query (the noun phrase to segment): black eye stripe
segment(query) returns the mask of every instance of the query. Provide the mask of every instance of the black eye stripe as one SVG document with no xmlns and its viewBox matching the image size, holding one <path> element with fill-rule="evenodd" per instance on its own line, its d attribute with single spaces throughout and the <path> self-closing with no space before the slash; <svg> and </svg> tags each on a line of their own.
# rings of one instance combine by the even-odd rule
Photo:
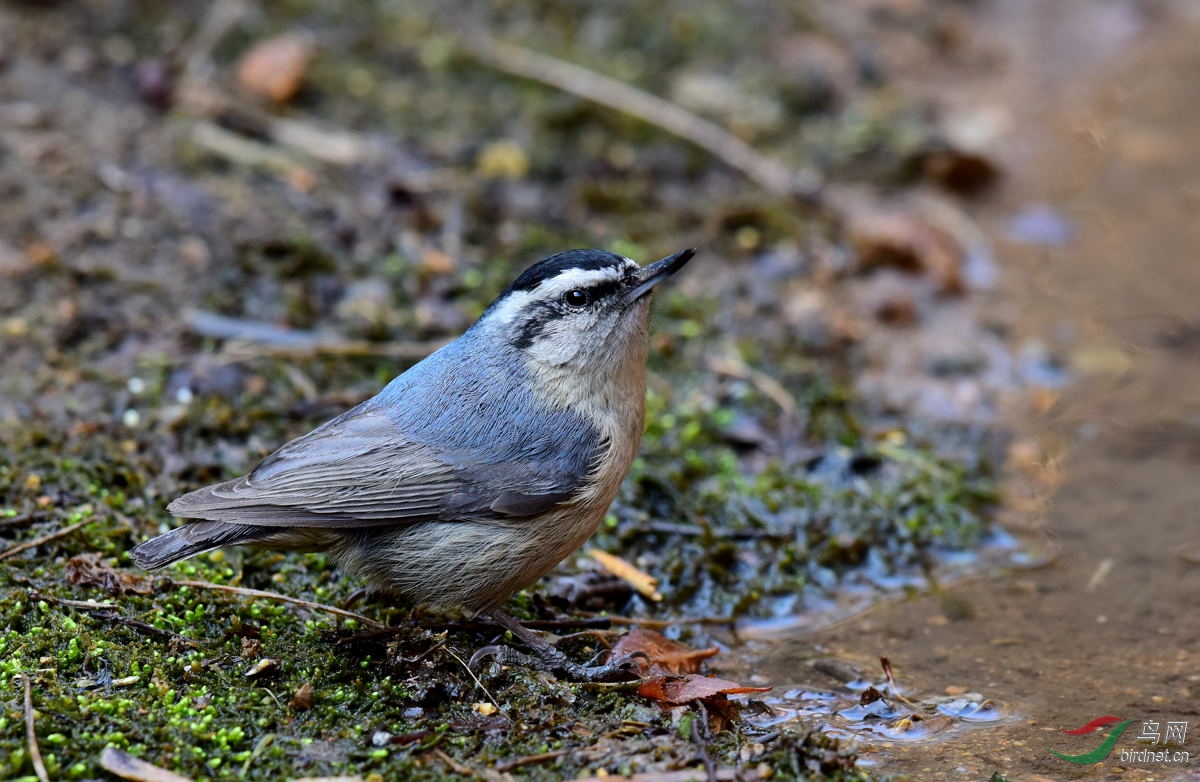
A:
<svg viewBox="0 0 1200 782">
<path fill-rule="evenodd" d="M 625 286 L 621 281 L 606 281 L 583 287 L 581 285 L 581 290 L 588 294 L 592 301 L 601 301 L 610 296 L 617 291 Z"/>
<path fill-rule="evenodd" d="M 530 302 L 521 317 L 520 322 L 510 342 L 515 346 L 522 349 L 530 347 L 545 331 L 548 326 L 553 322 L 580 312 L 584 308 L 577 305 L 573 306 L 564 300 L 571 291 L 578 290 L 587 294 L 590 300 L 587 304 L 594 304 L 629 287 L 629 283 L 624 281 L 605 281 L 588 286 L 581 286 L 565 292 L 555 299 Z"/>
</svg>

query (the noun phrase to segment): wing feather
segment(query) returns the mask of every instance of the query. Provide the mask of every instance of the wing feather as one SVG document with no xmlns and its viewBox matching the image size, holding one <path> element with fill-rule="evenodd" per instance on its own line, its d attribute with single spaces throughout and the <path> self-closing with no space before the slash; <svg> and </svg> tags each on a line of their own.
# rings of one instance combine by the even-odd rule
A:
<svg viewBox="0 0 1200 782">
<path fill-rule="evenodd" d="M 568 462 L 531 458 L 508 458 L 487 464 L 478 448 L 442 449 L 406 437 L 385 412 L 364 405 L 281 447 L 247 476 L 183 495 L 167 507 L 179 517 L 264 526 L 345 528 L 417 523 L 426 521 L 468 519 L 479 521 L 529 516 L 570 499 L 585 475 Z"/>
</svg>

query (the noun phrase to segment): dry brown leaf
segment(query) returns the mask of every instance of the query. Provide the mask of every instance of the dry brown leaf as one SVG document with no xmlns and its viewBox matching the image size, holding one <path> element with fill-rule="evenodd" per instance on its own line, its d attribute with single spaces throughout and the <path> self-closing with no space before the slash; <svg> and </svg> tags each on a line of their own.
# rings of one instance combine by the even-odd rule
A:
<svg viewBox="0 0 1200 782">
<path fill-rule="evenodd" d="M 657 591 L 657 579 L 653 578 L 622 558 L 597 549 L 592 549 L 586 552 L 606 570 L 630 584 L 638 593 L 654 601 L 661 601 L 664 597 Z"/>
<path fill-rule="evenodd" d="M 770 691 L 771 687 L 744 687 L 735 682 L 694 674 L 681 677 L 660 676 L 643 682 L 638 689 L 638 694 L 666 704 L 680 705 L 717 696 Z"/>
<path fill-rule="evenodd" d="M 285 34 L 260 41 L 242 56 L 237 65 L 237 78 L 241 87 L 251 93 L 278 103 L 286 102 L 295 96 L 303 83 L 313 52 L 312 41 L 305 35 Z"/>
<path fill-rule="evenodd" d="M 308 710 L 314 705 L 315 699 L 314 690 L 312 684 L 307 682 L 297 689 L 288 703 L 288 707 L 293 710 L 300 711 Z"/>
<path fill-rule="evenodd" d="M 890 211 L 882 210 L 865 211 L 852 215 L 847 227 L 848 239 L 858 255 L 860 266 L 864 269 L 887 267 L 928 274 L 942 293 L 961 294 L 966 288 L 962 277 L 963 249 L 948 231 L 918 216 L 901 210 Z"/>
<path fill-rule="evenodd" d="M 137 758 L 122 750 L 109 746 L 102 751 L 99 761 L 100 766 L 117 777 L 138 782 L 191 782 L 190 778 L 180 775 Z"/>
<path fill-rule="evenodd" d="M 153 590 L 152 584 L 144 577 L 117 571 L 96 553 L 84 553 L 71 558 L 66 564 L 67 579 L 72 584 L 96 587 L 105 591 L 111 595 L 120 596 L 130 592 L 143 595 L 150 594 Z"/>
<path fill-rule="evenodd" d="M 714 656 L 720 652 L 716 646 L 700 650 L 692 649 L 667 638 L 657 631 L 638 629 L 626 633 L 619 638 L 612 649 L 611 656 L 615 659 L 639 652 L 645 655 L 648 660 L 642 675 L 681 675 L 698 673 L 703 660 Z"/>
</svg>

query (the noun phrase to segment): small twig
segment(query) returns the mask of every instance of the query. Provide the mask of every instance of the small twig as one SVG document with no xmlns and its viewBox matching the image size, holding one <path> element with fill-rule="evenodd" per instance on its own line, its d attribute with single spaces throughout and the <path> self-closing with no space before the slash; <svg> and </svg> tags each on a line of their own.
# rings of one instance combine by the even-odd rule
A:
<svg viewBox="0 0 1200 782">
<path fill-rule="evenodd" d="M 146 622 L 109 611 L 95 611 L 91 615 L 97 619 L 127 626 L 153 636 L 181 642 L 196 648 L 199 644 L 194 640 L 188 637 L 169 630 L 160 629 Z"/>
<path fill-rule="evenodd" d="M 537 764 L 550 760 L 553 760 L 568 754 L 573 750 L 559 750 L 522 757 L 496 764 L 495 769 L 497 772 L 506 773 L 520 767 Z"/>
<path fill-rule="evenodd" d="M 36 733 L 31 681 L 25 673 L 19 674 L 24 688 L 24 712 L 28 750 L 35 773 L 40 782 L 49 782 L 49 777 L 39 747 Z"/>
<path fill-rule="evenodd" d="M 636 679 L 631 681 L 613 682 L 580 682 L 577 686 L 587 689 L 599 690 L 606 692 L 632 692 L 637 690 L 649 680 L 645 679 Z"/>
<path fill-rule="evenodd" d="M 11 526 L 31 522 L 38 513 L 32 511 L 0 519 L 0 526 Z"/>
<path fill-rule="evenodd" d="M 597 630 L 610 630 L 611 624 L 607 617 L 589 617 L 581 619 L 547 620 L 522 620 L 521 624 L 529 629 L 554 631 L 571 628 L 577 628 Z M 504 628 L 494 622 L 474 621 L 462 621 L 458 622 L 422 623 L 419 626 L 432 631 L 443 630 L 477 632 L 491 631 Z"/>
<path fill-rule="evenodd" d="M 736 619 L 732 617 L 683 617 L 668 619 L 635 618 L 611 615 L 592 614 L 597 617 L 601 616 L 609 621 L 612 625 L 633 626 L 641 626 L 649 628 L 662 628 L 676 626 L 683 624 L 696 624 L 730 626 L 736 624 Z"/>
<path fill-rule="evenodd" d="M 302 168 L 304 161 L 291 153 L 266 143 L 252 139 L 221 127 L 213 122 L 203 120 L 197 122 L 192 129 L 192 141 L 198 146 L 209 152 L 237 165 L 264 170 L 285 175 Z"/>
<path fill-rule="evenodd" d="M 9 548 L 0 553 L 0 560 L 6 559 L 43 544 L 66 536 L 87 525 L 99 520 L 93 517 L 62 528 L 57 531 Z"/>
<path fill-rule="evenodd" d="M 121 779 L 136 780 L 143 782 L 193 782 L 190 778 L 178 774 L 135 757 L 127 752 L 112 746 L 107 746 L 101 753 L 99 760 L 100 767 Z"/>
<path fill-rule="evenodd" d="M 698 713 L 691 723 L 691 739 L 696 746 L 705 769 L 707 782 L 717 782 L 717 773 L 716 765 L 709 751 L 708 747 L 711 737 L 708 721 L 707 709 L 702 701 L 695 701 Z"/>
<path fill-rule="evenodd" d="M 491 702 L 497 709 L 497 713 L 504 714 L 498 702 L 466 662 L 448 646 L 444 646 L 445 650 L 460 663 Z"/>
<path fill-rule="evenodd" d="M 880 662 L 888 682 L 890 686 L 893 697 L 901 701 L 914 709 L 918 709 L 918 704 L 914 703 L 901 694 L 895 679 L 893 670 L 889 659 L 885 657 L 881 657 Z"/>
<path fill-rule="evenodd" d="M 460 763 L 440 749 L 435 748 L 430 751 L 435 755 L 455 773 L 462 776 L 473 777 L 477 777 L 478 773 L 470 767 Z"/>
<path fill-rule="evenodd" d="M 227 592 L 253 598 L 261 598 L 289 603 L 310 609 L 320 611 L 360 622 L 369 627 L 378 629 L 385 627 L 382 623 L 359 614 L 332 606 L 296 598 L 278 593 L 254 589 L 194 580 L 173 580 L 175 585 Z"/>
<path fill-rule="evenodd" d="M 102 603 L 91 600 L 83 601 L 61 598 L 43 594 L 44 593 L 34 590 L 29 592 L 30 599 L 37 601 L 42 600 L 56 604 L 71 607 L 87 610 L 111 610 L 119 608 L 116 604 L 110 603 Z"/>
<path fill-rule="evenodd" d="M 273 323 L 226 316 L 202 310 L 192 310 L 185 314 L 185 321 L 189 329 L 200 336 L 230 341 L 223 352 L 241 359 L 261 357 L 281 357 L 319 355 L 352 356 L 378 356 L 407 359 L 421 359 L 443 346 L 446 340 L 390 342 L 377 343 L 360 340 L 348 340 L 337 335 L 283 327 Z"/>
<path fill-rule="evenodd" d="M 92 617 L 99 620 L 128 626 L 148 634 L 173 640 L 178 640 L 194 647 L 199 644 L 192 639 L 169 630 L 164 630 L 147 623 L 115 612 L 120 607 L 115 604 L 66 599 L 43 594 L 35 590 L 28 593 L 32 600 L 42 600 L 56 604 L 75 608 L 89 612 Z"/>
<path fill-rule="evenodd" d="M 801 174 L 785 162 L 769 158 L 717 124 L 698 116 L 682 107 L 627 84 L 571 63 L 498 40 L 480 32 L 468 37 L 462 48 L 465 53 L 488 65 L 511 74 L 549 85 L 607 107 L 638 118 L 699 147 L 739 172 L 772 194 L 816 201 L 818 188 L 803 184 Z"/>
</svg>

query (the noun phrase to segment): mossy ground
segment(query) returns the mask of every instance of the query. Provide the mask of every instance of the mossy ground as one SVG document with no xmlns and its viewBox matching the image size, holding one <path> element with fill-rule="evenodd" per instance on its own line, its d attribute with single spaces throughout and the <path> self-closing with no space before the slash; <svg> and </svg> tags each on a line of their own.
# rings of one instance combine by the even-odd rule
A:
<svg viewBox="0 0 1200 782">
<path fill-rule="evenodd" d="M 796 330 L 777 318 L 798 286 L 818 286 L 807 244 L 838 246 L 836 222 L 760 191 L 700 152 L 640 122 L 485 68 L 459 50 L 457 14 L 469 11 L 495 33 L 666 94 L 675 77 L 726 75 L 763 100 L 746 110 L 736 100 L 712 111 L 766 151 L 833 175 L 896 184 L 910 172 L 913 153 L 931 133 L 920 113 L 879 90 L 867 65 L 852 74 L 779 72 L 760 43 L 777 31 L 820 37 L 826 32 L 804 6 L 739 13 L 719 4 L 673 4 L 651 25 L 638 5 L 590 7 L 582 18 L 551 3 L 485 11 L 433 4 L 333 7 L 293 2 L 246 18 L 211 53 L 223 70 L 249 41 L 297 25 L 319 31 L 320 52 L 297 105 L 282 112 L 397 142 L 387 165 L 308 166 L 309 184 L 219 156 L 196 142 L 194 107 L 164 113 L 143 103 L 137 68 L 165 58 L 175 74 L 208 6 L 8 6 L 0 14 L 3 88 L 37 117 L 10 130 L 0 181 L 10 195 L 0 234 L 16 257 L 4 267 L 0 427 L 0 533 L 14 546 L 87 518 L 92 524 L 7 560 L 0 571 L 4 711 L 0 718 L 0 777 L 29 775 L 18 674 L 32 678 L 42 750 L 53 778 L 96 778 L 100 751 L 109 744 L 196 778 L 358 774 L 386 778 L 444 778 L 456 764 L 541 778 L 700 766 L 703 754 L 750 773 L 855 775 L 846 752 L 813 735 L 755 736 L 737 723 L 698 743 L 689 710 L 665 711 L 625 690 L 557 682 L 533 673 L 483 668 L 479 682 L 463 663 L 489 636 L 413 628 L 385 641 L 342 643 L 355 623 L 285 604 L 176 585 L 182 578 L 246 586 L 336 605 L 360 586 L 317 556 L 233 552 L 197 558 L 156 577 L 135 573 L 126 551 L 173 522 L 163 506 L 182 491 L 243 472 L 276 446 L 371 394 L 406 366 L 382 350 L 391 340 L 444 340 L 461 330 L 516 271 L 538 257 L 568 246 L 605 246 L 644 261 L 691 244 L 704 247 L 697 269 L 659 302 L 644 448 L 595 546 L 628 558 L 660 579 L 663 604 L 626 597 L 604 609 L 649 618 L 768 616 L 804 610 L 806 597 L 833 592 L 846 574 L 891 575 L 929 566 L 939 549 L 977 546 L 993 496 L 987 432 L 970 427 L 914 426 L 861 405 L 853 389 L 855 345 L 826 329 Z M 380 353 L 237 351 L 184 325 L 189 307 L 299 329 L 324 329 L 380 346 Z M 458 184 L 423 191 L 412 184 L 431 170 Z M 559 611 L 525 595 L 515 605 L 525 616 Z M 580 659 L 599 650 L 594 638 L 567 642 Z M 364 613 L 400 620 L 385 604 L 367 604 Z M 279 662 L 253 679 L 245 671 L 265 658 Z M 683 619 L 669 632 L 703 640 Z M 96 610 L 71 603 L 92 598 L 112 606 Z M 564 753 L 517 767 L 521 757 Z"/>
</svg>

